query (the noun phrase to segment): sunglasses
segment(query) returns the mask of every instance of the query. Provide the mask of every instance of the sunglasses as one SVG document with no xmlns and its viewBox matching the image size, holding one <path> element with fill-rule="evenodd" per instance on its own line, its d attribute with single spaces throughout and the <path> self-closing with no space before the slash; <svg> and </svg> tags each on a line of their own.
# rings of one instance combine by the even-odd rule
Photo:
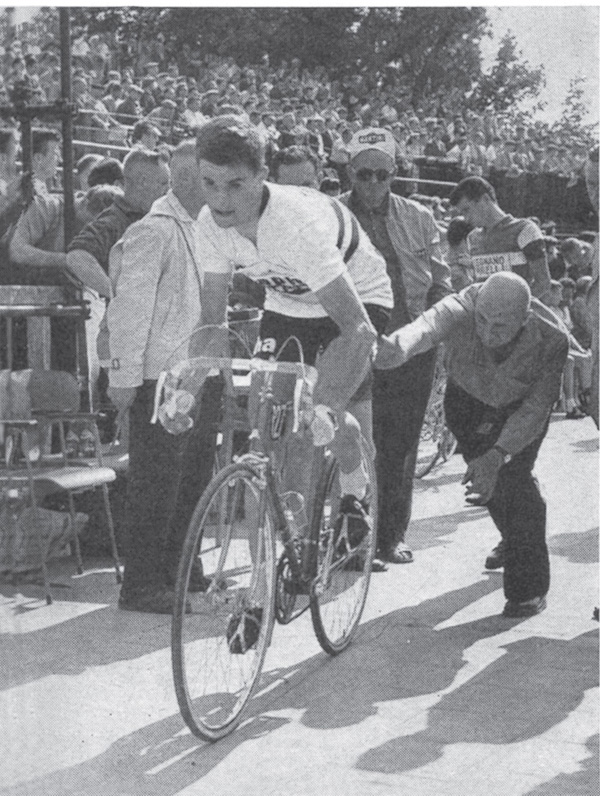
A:
<svg viewBox="0 0 600 796">
<path fill-rule="evenodd" d="M 361 181 L 368 182 L 372 181 L 374 175 L 378 182 L 384 182 L 394 176 L 393 173 L 383 169 L 372 170 L 367 168 L 361 168 L 356 171 L 356 178 Z"/>
</svg>

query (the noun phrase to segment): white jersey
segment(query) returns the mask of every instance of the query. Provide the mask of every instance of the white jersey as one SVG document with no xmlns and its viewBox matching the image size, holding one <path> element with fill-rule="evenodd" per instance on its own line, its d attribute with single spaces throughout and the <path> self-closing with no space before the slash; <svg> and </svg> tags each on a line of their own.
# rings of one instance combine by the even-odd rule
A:
<svg viewBox="0 0 600 796">
<path fill-rule="evenodd" d="M 221 228 L 215 222 L 207 205 L 199 214 L 199 249 L 202 253 L 204 273 L 232 273 L 237 270 L 266 288 L 265 309 L 290 317 L 311 318 L 327 316 L 314 293 L 345 273 L 349 273 L 362 302 L 377 304 L 386 308 L 393 307 L 393 296 L 385 262 L 358 223 L 354 225 L 358 233 L 355 250 L 346 266 L 344 256 L 352 244 L 353 232 L 352 216 L 348 208 L 338 203 L 343 219 L 343 235 L 339 236 L 341 225 L 330 198 L 312 189 L 268 183 L 269 199 L 258 221 L 257 245 L 241 235 L 233 228 Z"/>
</svg>

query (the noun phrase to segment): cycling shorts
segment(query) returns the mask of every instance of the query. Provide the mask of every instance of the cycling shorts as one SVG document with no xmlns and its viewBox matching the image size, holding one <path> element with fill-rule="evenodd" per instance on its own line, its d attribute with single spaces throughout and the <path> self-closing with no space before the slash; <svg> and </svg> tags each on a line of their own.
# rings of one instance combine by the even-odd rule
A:
<svg viewBox="0 0 600 796">
<path fill-rule="evenodd" d="M 282 315 L 265 309 L 262 317 L 255 355 L 263 359 L 277 359 L 281 361 L 292 362 L 301 361 L 300 350 L 301 346 L 304 364 L 315 365 L 317 358 L 339 334 L 339 328 L 329 316 L 318 318 L 299 318 Z M 390 310 L 379 305 L 365 304 L 365 309 L 378 335 L 382 335 L 389 319 Z M 370 374 L 359 387 L 354 397 L 355 401 L 366 400 L 371 396 L 372 374 Z"/>
</svg>

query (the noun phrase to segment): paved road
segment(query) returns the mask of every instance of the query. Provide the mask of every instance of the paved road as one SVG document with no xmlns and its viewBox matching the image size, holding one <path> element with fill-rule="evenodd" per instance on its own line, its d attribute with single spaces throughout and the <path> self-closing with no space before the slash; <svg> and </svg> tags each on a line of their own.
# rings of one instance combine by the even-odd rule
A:
<svg viewBox="0 0 600 796">
<path fill-rule="evenodd" d="M 555 417 L 537 467 L 549 505 L 549 530 L 553 579 L 547 612 L 524 621 L 502 619 L 501 573 L 485 573 L 482 562 L 497 536 L 484 510 L 466 507 L 460 481 L 464 469 L 459 456 L 417 485 L 411 538 L 416 561 L 375 576 L 359 637 L 345 653 L 331 660 L 319 649 L 306 616 L 277 633 L 279 641 L 268 658 L 268 688 L 253 701 L 251 718 L 232 736 L 214 745 L 202 744 L 184 729 L 174 699 L 169 662 L 169 619 L 116 611 L 117 588 L 105 561 L 78 578 L 70 578 L 68 561 L 54 567 L 53 579 L 67 585 L 50 608 L 38 599 L 36 588 L 0 586 L 0 796 L 313 796 L 405 794 L 420 796 L 598 796 L 598 624 L 591 619 L 598 597 L 598 435 L 590 419 L 572 423 Z"/>
</svg>

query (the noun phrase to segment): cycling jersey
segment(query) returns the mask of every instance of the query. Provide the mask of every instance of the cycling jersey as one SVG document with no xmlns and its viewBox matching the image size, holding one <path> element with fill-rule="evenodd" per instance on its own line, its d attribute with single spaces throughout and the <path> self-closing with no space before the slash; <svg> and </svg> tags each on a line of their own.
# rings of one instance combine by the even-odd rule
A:
<svg viewBox="0 0 600 796">
<path fill-rule="evenodd" d="M 266 288 L 265 309 L 286 316 L 301 318 L 322 318 L 328 315 L 315 297 L 315 292 L 333 281 L 344 272 L 349 274 L 363 303 L 373 303 L 390 309 L 393 305 L 392 292 L 384 261 L 360 226 L 352 223 L 352 214 L 339 202 L 335 210 L 330 198 L 311 189 L 267 183 L 268 200 L 258 222 L 257 245 L 241 235 L 233 228 L 221 228 L 216 224 L 208 207 L 204 207 L 199 216 L 200 249 L 203 253 L 204 273 L 228 273 L 239 271 Z M 346 265 L 343 257 L 349 251 L 351 255 Z M 343 230 L 339 220 L 340 212 L 343 219 Z"/>
<path fill-rule="evenodd" d="M 483 280 L 492 274 L 501 271 L 514 271 L 528 281 L 532 278 L 528 265 L 531 260 L 537 260 L 545 257 L 545 250 L 543 234 L 536 224 L 528 219 L 519 219 L 507 214 L 495 225 L 488 229 L 476 229 L 469 235 L 470 251 L 476 279 Z"/>
</svg>

